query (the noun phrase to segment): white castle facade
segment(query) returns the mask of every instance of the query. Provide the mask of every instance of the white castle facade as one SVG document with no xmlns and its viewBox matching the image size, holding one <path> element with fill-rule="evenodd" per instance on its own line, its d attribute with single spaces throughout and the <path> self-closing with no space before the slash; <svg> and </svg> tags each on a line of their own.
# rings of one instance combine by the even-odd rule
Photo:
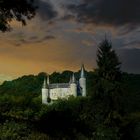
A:
<svg viewBox="0 0 140 140">
<path fill-rule="evenodd" d="M 43 104 L 47 104 L 51 102 L 49 101 L 53 101 L 64 98 L 68 98 L 70 96 L 75 96 L 73 97 L 82 96 L 86 96 L 86 80 L 84 68 L 84 64 L 81 68 L 81 71 L 79 81 L 76 81 L 74 73 L 73 74 L 71 78 L 70 76 L 70 82 L 68 83 L 58 83 L 50 84 L 49 76 L 48 75 L 47 80 L 47 82 L 45 77 L 43 85 L 42 90 L 42 102 Z"/>
</svg>

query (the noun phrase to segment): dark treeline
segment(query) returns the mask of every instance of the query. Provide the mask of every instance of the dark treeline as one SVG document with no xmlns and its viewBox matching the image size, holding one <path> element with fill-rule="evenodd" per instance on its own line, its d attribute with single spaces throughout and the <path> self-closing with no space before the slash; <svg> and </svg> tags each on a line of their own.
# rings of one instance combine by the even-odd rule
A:
<svg viewBox="0 0 140 140">
<path fill-rule="evenodd" d="M 120 70 L 120 63 L 117 56 L 112 48 L 111 44 L 106 39 L 99 45 L 99 49 L 97 53 L 97 62 L 98 68 L 93 72 L 86 72 L 87 82 L 87 87 L 88 97 L 79 97 L 75 98 L 70 96 L 68 100 L 64 99 L 57 101 L 51 105 L 41 105 L 41 92 L 42 84 L 44 79 L 45 73 L 40 73 L 36 76 L 32 75 L 22 77 L 12 81 L 5 81 L 0 87 L 0 139 L 5 140 L 46 140 L 50 139 L 55 140 L 59 139 L 70 140 L 92 140 L 90 139 L 99 140 L 140 140 L 140 85 L 139 87 L 140 80 L 140 75 L 136 74 L 132 74 L 122 73 Z M 50 75 L 50 80 L 52 83 L 61 82 L 68 82 L 72 73 L 71 71 L 65 71 L 61 73 L 55 72 Z M 78 80 L 79 72 L 74 73 Z"/>
</svg>

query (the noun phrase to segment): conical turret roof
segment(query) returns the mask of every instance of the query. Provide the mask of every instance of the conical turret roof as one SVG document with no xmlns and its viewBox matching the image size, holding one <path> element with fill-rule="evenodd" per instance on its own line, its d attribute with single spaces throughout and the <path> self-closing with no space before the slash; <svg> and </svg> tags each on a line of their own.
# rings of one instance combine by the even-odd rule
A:
<svg viewBox="0 0 140 140">
<path fill-rule="evenodd" d="M 70 77 L 70 80 L 69 82 L 71 85 L 72 81 L 72 77 Z"/>
<path fill-rule="evenodd" d="M 85 71 L 84 64 L 82 64 L 81 69 L 81 73 L 80 78 L 85 78 Z"/>
<path fill-rule="evenodd" d="M 48 88 L 47 81 L 46 83 L 46 78 L 44 78 L 43 87 L 44 88 Z"/>
<path fill-rule="evenodd" d="M 72 79 L 72 83 L 76 83 L 76 81 L 74 73 L 73 72 Z"/>
<path fill-rule="evenodd" d="M 50 83 L 49 74 L 47 77 L 47 83 L 49 86 Z"/>
</svg>

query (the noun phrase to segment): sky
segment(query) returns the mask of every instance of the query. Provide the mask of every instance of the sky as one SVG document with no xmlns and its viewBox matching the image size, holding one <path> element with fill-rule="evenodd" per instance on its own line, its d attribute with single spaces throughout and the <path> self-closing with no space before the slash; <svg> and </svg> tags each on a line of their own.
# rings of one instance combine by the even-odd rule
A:
<svg viewBox="0 0 140 140">
<path fill-rule="evenodd" d="M 98 47 L 100 42 L 104 39 L 106 34 L 108 39 L 112 42 L 113 49 L 115 49 L 117 54 L 119 58 L 122 63 L 121 67 L 122 71 L 130 73 L 140 73 L 140 4 L 139 0 L 79 0 L 38 0 L 37 2 L 38 8 L 36 12 L 36 16 L 32 20 L 28 21 L 26 26 L 22 26 L 21 24 L 13 20 L 11 23 L 12 31 L 3 33 L 1 31 L 0 36 L 0 81 L 9 80 L 16 78 L 23 75 L 36 74 L 40 72 L 52 73 L 53 71 L 60 72 L 67 70 L 78 71 L 83 63 L 85 64 L 85 69 L 93 71 L 96 67 L 96 56 Z"/>
</svg>

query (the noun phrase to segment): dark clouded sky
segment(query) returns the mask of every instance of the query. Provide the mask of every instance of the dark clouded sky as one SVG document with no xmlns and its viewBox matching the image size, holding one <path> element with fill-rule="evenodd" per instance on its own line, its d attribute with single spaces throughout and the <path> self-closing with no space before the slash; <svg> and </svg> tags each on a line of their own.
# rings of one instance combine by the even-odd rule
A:
<svg viewBox="0 0 140 140">
<path fill-rule="evenodd" d="M 98 44 L 103 40 L 106 33 L 108 39 L 112 41 L 113 47 L 116 51 L 122 62 L 122 70 L 132 73 L 140 73 L 140 0 L 68 0 L 38 0 L 39 9 L 37 11 L 35 18 L 30 21 L 28 21 L 27 26 L 23 27 L 15 21 L 12 22 L 13 31 L 6 33 L 0 33 L 0 43 L 1 41 L 0 50 L 0 80 L 10 79 L 26 74 L 36 74 L 42 71 L 48 72 L 50 73 L 54 71 L 62 71 L 67 69 L 77 71 L 80 67 L 81 63 L 85 63 L 86 68 L 89 70 L 93 70 L 96 66 L 96 53 Z"/>
</svg>

